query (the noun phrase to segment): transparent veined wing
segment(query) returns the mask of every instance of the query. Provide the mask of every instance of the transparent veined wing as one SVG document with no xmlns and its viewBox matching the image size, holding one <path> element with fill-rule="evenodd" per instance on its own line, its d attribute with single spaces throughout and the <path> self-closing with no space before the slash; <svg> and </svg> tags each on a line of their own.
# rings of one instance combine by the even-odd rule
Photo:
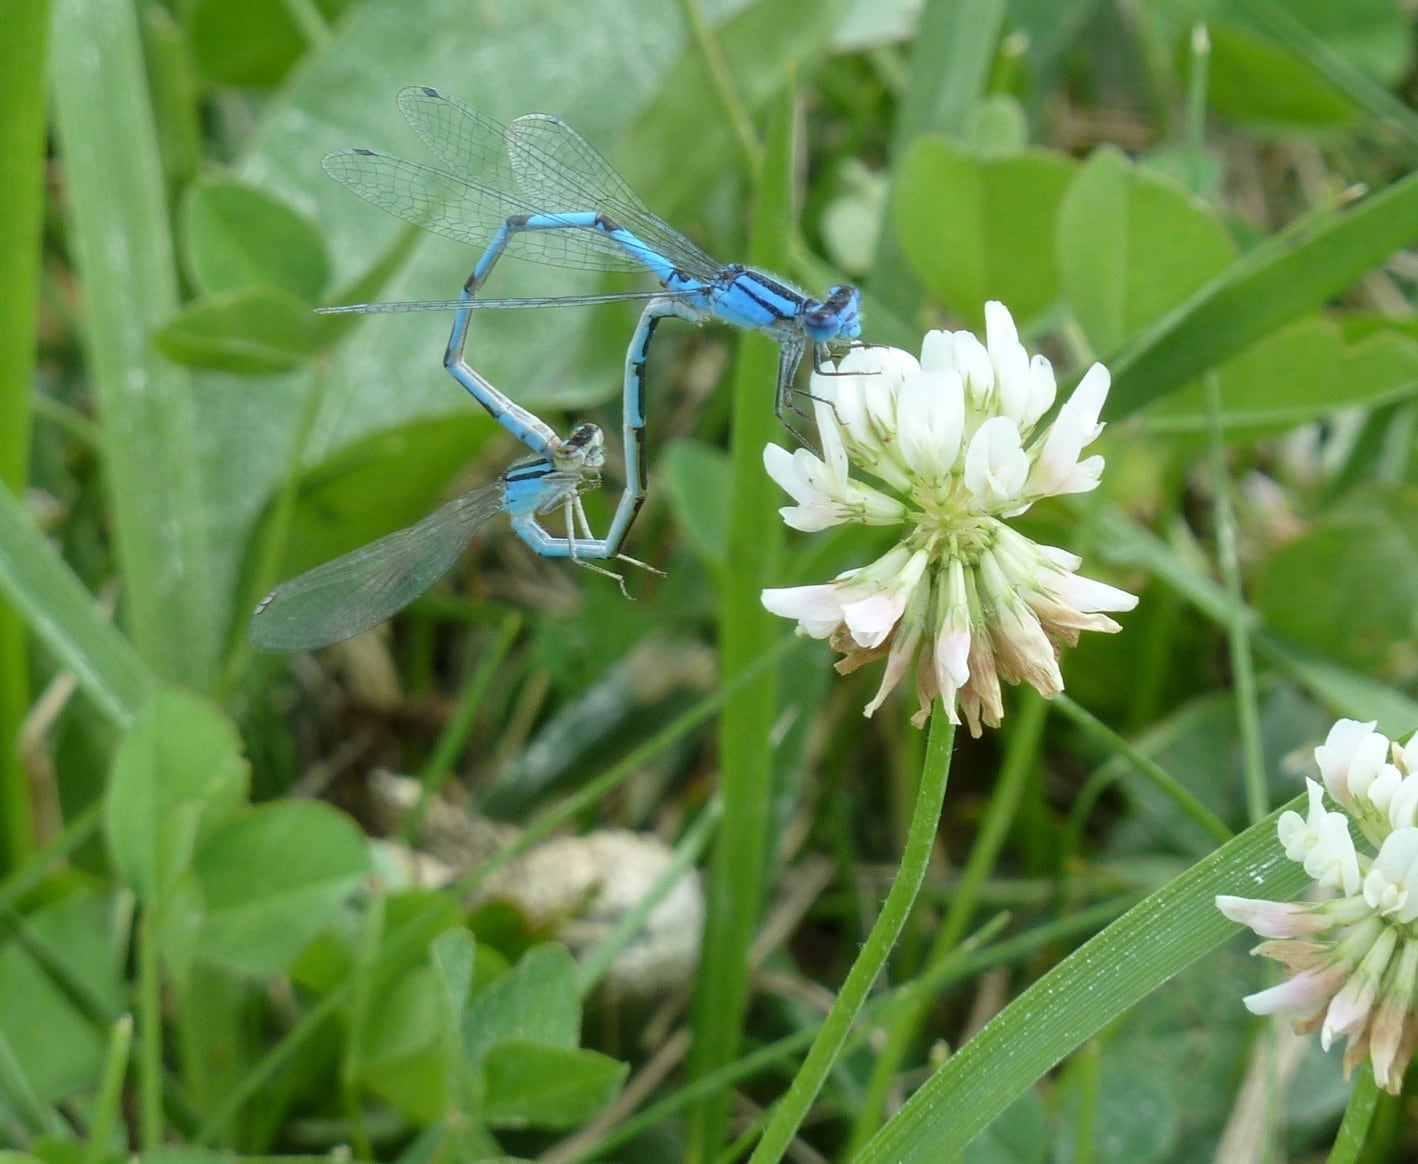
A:
<svg viewBox="0 0 1418 1164">
<path fill-rule="evenodd" d="M 525 114 L 506 126 L 451 96 L 425 86 L 402 89 L 397 100 L 403 116 L 433 154 L 453 173 L 463 174 L 473 182 L 516 193 L 519 200 L 542 214 L 597 210 L 675 263 L 685 274 L 707 282 L 716 276 L 723 266 L 656 215 L 608 161 L 576 131 L 559 118 L 544 114 Z"/>
<path fill-rule="evenodd" d="M 704 252 L 698 245 L 654 213 L 610 164 L 564 120 L 548 114 L 529 114 L 518 117 L 508 126 L 509 156 L 520 186 L 531 197 L 564 199 L 576 193 L 595 198 L 594 208 L 671 261 L 687 276 L 708 283 L 721 273 L 725 265 Z M 557 208 L 567 204 L 559 200 Z"/>
<path fill-rule="evenodd" d="M 543 212 L 517 194 L 481 185 L 423 164 L 368 149 L 357 148 L 332 151 L 321 162 L 327 173 L 360 197 L 392 215 L 438 235 L 483 249 L 510 216 Z M 621 246 L 601 232 L 568 226 L 565 230 L 521 231 L 510 238 L 505 253 L 511 257 L 571 269 L 641 271 L 645 268 Z"/>
<path fill-rule="evenodd" d="M 479 528 L 506 508 L 505 485 L 500 481 L 452 500 L 416 524 L 386 536 L 278 586 L 259 603 L 247 626 L 251 644 L 265 651 L 310 650 L 349 638 L 386 620 L 432 586 L 450 568 Z M 541 504 L 550 505 L 576 488 L 577 474 L 547 474 Z"/>
</svg>

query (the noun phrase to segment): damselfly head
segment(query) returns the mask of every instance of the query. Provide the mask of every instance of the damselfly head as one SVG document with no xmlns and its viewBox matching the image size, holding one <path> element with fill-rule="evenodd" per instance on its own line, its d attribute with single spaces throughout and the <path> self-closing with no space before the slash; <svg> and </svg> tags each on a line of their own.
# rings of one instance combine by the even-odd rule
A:
<svg viewBox="0 0 1418 1164">
<path fill-rule="evenodd" d="M 581 423 L 574 428 L 566 439 L 553 453 L 553 460 L 557 469 L 562 471 L 597 470 L 604 466 L 606 458 L 603 432 L 597 425 L 590 423 Z"/>
<path fill-rule="evenodd" d="M 859 290 L 854 286 L 842 284 L 831 287 L 827 298 L 816 307 L 805 312 L 803 316 L 804 330 L 815 343 L 826 343 L 841 339 L 852 340 L 858 338 L 861 332 L 861 298 Z"/>
</svg>

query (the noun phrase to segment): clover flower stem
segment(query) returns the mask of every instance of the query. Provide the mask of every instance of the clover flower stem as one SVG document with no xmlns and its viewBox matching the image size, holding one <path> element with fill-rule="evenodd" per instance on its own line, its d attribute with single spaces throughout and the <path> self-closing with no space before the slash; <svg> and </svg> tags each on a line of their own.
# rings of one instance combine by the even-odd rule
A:
<svg viewBox="0 0 1418 1164">
<path fill-rule="evenodd" d="M 137 1002 L 138 1047 L 136 1072 L 139 1115 L 139 1140 L 145 1152 L 155 1150 L 162 1145 L 164 1137 L 162 1058 L 163 1054 L 162 1030 L 160 954 L 157 920 L 151 908 L 144 908 L 137 930 L 138 991 Z"/>
<path fill-rule="evenodd" d="M 1015 817 L 1028 776 L 1037 769 L 1040 743 L 1050 704 L 1032 691 L 1023 691 L 1018 702 L 1018 719 L 1011 733 L 998 780 L 993 789 L 990 802 L 945 913 L 937 928 L 921 972 L 927 976 L 955 953 L 979 905 L 980 892 L 993 869 Z M 878 1128 L 886 1108 L 887 1094 L 935 999 L 923 993 L 901 1007 L 892 1017 L 883 1046 L 878 1053 L 853 1126 L 850 1144 L 842 1158 L 854 1159 Z"/>
<path fill-rule="evenodd" d="M 900 865 L 880 913 L 800 1069 L 767 1124 L 749 1164 L 768 1164 L 782 1159 L 851 1032 L 852 1026 L 887 960 L 915 902 L 933 850 L 949 775 L 955 728 L 939 706 L 931 717 L 925 760 Z"/>
<path fill-rule="evenodd" d="M 1357 1161 L 1368 1138 L 1368 1134 L 1383 1093 L 1370 1070 L 1358 1072 L 1330 1157 L 1333 1162 Z"/>
</svg>

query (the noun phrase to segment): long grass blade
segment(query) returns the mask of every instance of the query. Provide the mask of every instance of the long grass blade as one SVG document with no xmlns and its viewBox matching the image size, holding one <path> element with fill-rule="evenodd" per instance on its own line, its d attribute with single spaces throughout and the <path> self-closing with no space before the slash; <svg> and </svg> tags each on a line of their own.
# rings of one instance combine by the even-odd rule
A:
<svg viewBox="0 0 1418 1164">
<path fill-rule="evenodd" d="M 227 621 L 214 592 L 195 436 L 195 419 L 188 377 L 156 352 L 149 337 L 178 306 L 178 283 L 153 114 L 150 108 L 136 13 L 130 0 L 58 0 L 55 6 L 53 69 L 55 106 L 71 210 L 75 258 L 86 287 L 85 345 L 98 402 L 126 621 L 138 650 L 161 676 L 205 690 L 215 682 L 220 627 Z"/>
</svg>

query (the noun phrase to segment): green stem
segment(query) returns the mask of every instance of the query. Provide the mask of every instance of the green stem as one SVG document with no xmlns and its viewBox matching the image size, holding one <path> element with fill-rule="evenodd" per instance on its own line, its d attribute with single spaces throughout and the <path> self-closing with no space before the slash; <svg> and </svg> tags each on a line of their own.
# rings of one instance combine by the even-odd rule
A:
<svg viewBox="0 0 1418 1164">
<path fill-rule="evenodd" d="M 1327 1164 L 1355 1164 L 1359 1160 L 1373 1123 L 1375 1114 L 1381 1100 L 1385 1099 L 1377 1084 L 1370 1068 L 1367 1064 L 1359 1071 Z"/>
<path fill-rule="evenodd" d="M 286 9 L 299 28 L 309 48 L 318 51 L 327 47 L 331 38 L 330 31 L 323 14 L 314 0 L 283 0 Z"/>
<path fill-rule="evenodd" d="M 1001 851 L 1029 775 L 1038 767 L 1039 750 L 1048 704 L 1032 690 L 1022 698 L 1018 721 L 1012 732 L 999 780 L 991 794 L 989 809 L 942 922 L 937 929 L 925 963 L 927 971 L 951 956 L 979 905 L 981 891 Z M 885 1042 L 874 1063 L 866 1091 L 860 1104 L 846 1157 L 850 1159 L 864 1146 L 879 1125 L 885 1111 L 888 1093 L 934 1000 L 924 994 L 909 1005 L 902 1006 L 891 1019 Z"/>
<path fill-rule="evenodd" d="M 1268 811 L 1264 757 L 1259 718 L 1259 699 L 1249 621 L 1242 585 L 1235 514 L 1230 495 L 1230 476 L 1226 468 L 1224 431 L 1222 425 L 1223 407 L 1219 378 L 1214 370 L 1205 375 L 1210 463 L 1215 501 L 1213 509 L 1219 568 L 1228 598 L 1225 622 L 1234 683 L 1248 816 L 1252 824 L 1264 818 Z"/>
<path fill-rule="evenodd" d="M 931 719 L 930 735 L 913 814 L 898 872 L 878 917 L 846 979 L 804 1063 L 769 1122 L 749 1164 L 761 1164 L 782 1159 L 842 1049 L 871 988 L 881 972 L 915 902 L 932 853 L 948 781 L 955 728 L 938 705 Z"/>
<path fill-rule="evenodd" d="M 1115 898 L 990 945 L 1012 918 L 1003 913 L 988 922 L 927 973 L 872 1000 L 862 1012 L 867 1020 L 888 1019 L 897 1007 L 912 1004 L 919 997 L 934 997 L 949 987 L 1000 966 L 1015 965 L 1051 946 L 1070 944 L 1083 935 L 1092 936 L 1134 903 L 1128 900 Z M 808 1026 L 741 1057 L 733 1063 L 682 1088 L 622 1121 L 599 1142 L 564 1155 L 554 1150 L 546 1156 L 560 1164 L 581 1164 L 608 1155 L 675 1115 L 700 1096 L 727 1089 L 797 1055 L 809 1047 L 819 1028 Z M 872 1032 L 872 1023 L 861 1023 L 847 1043 L 848 1051 L 855 1051 Z"/>
<path fill-rule="evenodd" d="M 1206 832 L 1220 845 L 1233 838 L 1233 831 L 1197 797 L 1158 763 L 1065 694 L 1061 694 L 1054 700 L 1057 710 L 1114 756 L 1124 758 L 1142 778 L 1174 803 L 1176 808 Z M 1075 846 L 1072 840 L 1080 833 L 1088 810 L 1103 786 L 1092 787 L 1092 780 L 1077 797 L 1064 833 L 1064 854 L 1072 852 Z M 1106 765 L 1109 783 L 1121 776 L 1123 770 L 1113 759 Z"/>
<path fill-rule="evenodd" d="M 1187 91 L 1185 156 L 1187 161 L 1188 185 L 1191 193 L 1199 197 L 1204 193 L 1206 168 L 1205 141 L 1205 129 L 1210 51 L 1210 44 L 1206 24 L 1199 22 L 1193 27 L 1191 39 L 1191 65 Z"/>
<path fill-rule="evenodd" d="M 774 770 L 770 737 L 778 705 L 777 673 L 764 669 L 725 704 L 720 726 L 720 780 L 725 816 L 733 825 L 718 832 L 708 873 L 705 940 L 694 1001 L 689 1075 L 695 1079 L 733 1060 L 739 1051 L 748 996 L 748 952 L 757 930 L 769 864 Z M 720 658 L 725 679 L 734 680 L 761 656 L 764 644 L 776 637 L 774 618 L 761 606 L 761 591 L 774 579 L 782 536 L 773 515 L 773 487 L 762 468 L 762 452 L 774 432 L 774 417 L 764 405 L 764 388 L 776 381 L 779 351 L 765 336 L 745 335 L 740 343 L 734 388 L 731 457 L 733 486 L 728 527 L 729 560 L 735 566 L 724 578 L 719 629 Z M 764 269 L 782 269 L 791 220 L 793 91 L 789 85 L 774 103 L 750 246 L 750 262 Z M 702 1101 L 690 1114 L 686 1159 L 707 1161 L 724 1142 L 730 1096 L 722 1093 Z"/>
<path fill-rule="evenodd" d="M 371 1161 L 376 1159 L 364 1117 L 362 1079 L 364 1071 L 361 1053 L 374 1001 L 374 987 L 380 951 L 385 935 L 386 897 L 379 893 L 372 900 L 365 916 L 362 936 L 351 976 L 354 984 L 340 1068 L 340 1094 L 349 1127 L 354 1155 L 358 1160 Z"/>
<path fill-rule="evenodd" d="M 251 610 L 257 598 L 268 592 L 277 580 L 276 576 L 286 550 L 299 496 L 303 465 L 312 432 L 323 402 L 329 381 L 328 365 L 319 360 L 313 368 L 282 483 L 272 505 L 270 519 L 264 525 L 256 555 L 255 588 L 242 596 L 242 612 Z M 243 626 L 230 645 L 223 670 L 223 694 L 231 691 L 250 656 L 250 645 Z"/>
<path fill-rule="evenodd" d="M 926 0 L 912 50 L 909 81 L 900 106 L 890 150 L 891 159 L 899 161 L 915 138 L 927 132 L 943 132 L 955 140 L 966 140 L 976 102 L 986 93 L 997 51 L 998 37 L 1008 9 L 1005 0 Z M 887 201 L 871 271 L 870 289 L 890 313 L 908 319 L 916 317 L 921 297 L 920 288 L 907 263 L 891 217 L 891 199 Z"/>
<path fill-rule="evenodd" d="M 1070 1065 L 1071 1081 L 1077 1086 L 1078 1106 L 1074 1131 L 1074 1164 L 1092 1164 L 1096 1157 L 1095 1147 L 1096 1119 L 1099 1100 L 1100 1055 L 1097 1042 L 1085 1046 Z"/>
<path fill-rule="evenodd" d="M 70 822 L 58 837 L 23 866 L 0 882 L 0 917 L 8 915 L 29 892 L 42 881 L 50 868 L 65 859 L 95 835 L 102 817 L 103 801 L 95 800 Z"/>
<path fill-rule="evenodd" d="M 84 1164 L 101 1164 L 109 1155 L 110 1142 L 117 1119 L 132 1041 L 133 1020 L 131 1015 L 125 1015 L 113 1024 L 88 1144 L 83 1156 Z"/>
<path fill-rule="evenodd" d="M 48 0 L 0 0 L 0 72 L 6 79 L 6 99 L 0 103 L 0 188 L 6 192 L 6 212 L 0 215 L 0 321 L 0 393 L 0 487 L 21 498 L 28 480 L 32 416 L 32 384 L 43 215 L 43 182 L 45 161 Z M 18 739 L 29 704 L 28 652 L 24 623 L 17 610 L 0 602 L 0 871 L 19 868 L 35 845 L 35 823 L 27 776 L 18 748 Z"/>
<path fill-rule="evenodd" d="M 153 1152 L 162 1145 L 164 1133 L 163 1111 L 162 1032 L 159 946 L 153 909 L 144 908 L 137 932 L 139 973 L 137 1009 L 139 1031 L 138 1064 L 139 1133 L 142 1153 Z"/>
</svg>

